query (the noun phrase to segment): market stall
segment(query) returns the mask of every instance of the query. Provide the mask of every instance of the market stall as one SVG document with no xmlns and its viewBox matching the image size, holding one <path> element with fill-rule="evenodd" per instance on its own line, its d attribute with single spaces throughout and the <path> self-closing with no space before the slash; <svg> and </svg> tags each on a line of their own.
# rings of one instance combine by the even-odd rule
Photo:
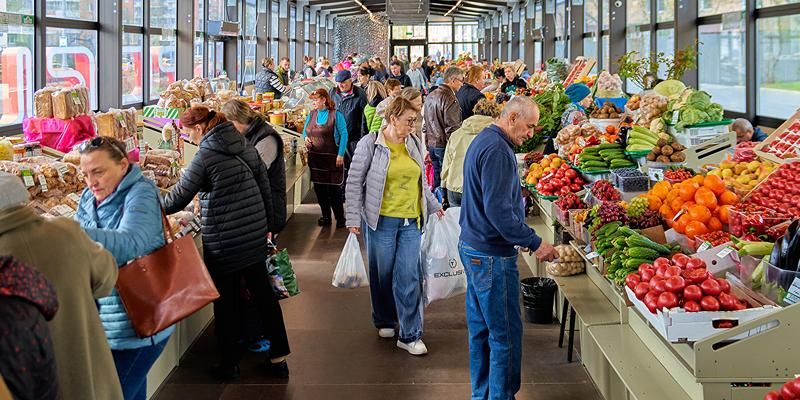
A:
<svg viewBox="0 0 800 400">
<path fill-rule="evenodd" d="M 558 261 L 541 264 L 528 254 L 523 255 L 535 276 L 550 276 L 560 288 L 555 311 L 568 338 L 567 357 L 572 361 L 573 331 L 580 336 L 580 358 L 605 399 L 761 399 L 771 391 L 777 391 L 799 371 L 795 361 L 800 353 L 791 343 L 792 326 L 800 316 L 800 309 L 794 305 L 800 298 L 798 225 L 800 220 L 800 163 L 797 159 L 798 125 L 794 117 L 781 126 L 763 144 L 738 144 L 720 107 L 708 93 L 687 87 L 678 81 L 667 80 L 629 98 L 619 89 L 620 78 L 603 73 L 597 80 L 596 97 L 605 96 L 587 111 L 589 120 L 557 130 L 555 154 L 520 153 L 521 183 L 531 195 L 528 200 L 538 212 L 528 222 L 544 239 L 560 245 Z M 564 89 L 560 81 L 534 96 L 558 97 Z M 547 103 L 541 119 L 545 122 L 556 119 Z"/>
</svg>

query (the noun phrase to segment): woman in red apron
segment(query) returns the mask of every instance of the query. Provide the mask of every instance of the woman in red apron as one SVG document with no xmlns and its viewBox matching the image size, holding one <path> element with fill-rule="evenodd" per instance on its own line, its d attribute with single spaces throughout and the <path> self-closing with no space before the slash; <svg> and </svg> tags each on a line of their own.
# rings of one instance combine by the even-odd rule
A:
<svg viewBox="0 0 800 400">
<path fill-rule="evenodd" d="M 331 210 L 336 218 L 336 228 L 345 228 L 345 221 L 343 205 L 342 185 L 344 181 L 344 156 L 348 140 L 346 122 L 342 113 L 336 111 L 334 103 L 325 89 L 319 89 L 311 93 L 309 97 L 313 102 L 313 108 L 306 120 L 303 137 L 309 151 L 308 158 L 308 163 L 311 173 L 311 179 L 321 210 L 322 217 L 317 221 L 320 226 L 328 226 L 332 223 Z"/>
</svg>

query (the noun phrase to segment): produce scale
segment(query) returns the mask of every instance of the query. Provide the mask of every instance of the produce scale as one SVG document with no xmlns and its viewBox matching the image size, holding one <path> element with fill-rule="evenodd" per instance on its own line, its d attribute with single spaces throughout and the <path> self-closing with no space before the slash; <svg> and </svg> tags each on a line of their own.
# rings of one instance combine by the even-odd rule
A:
<svg viewBox="0 0 800 400">
<path fill-rule="evenodd" d="M 800 371 L 800 349 L 792 343 L 800 318 L 800 213 L 800 123 L 798 114 L 773 132 L 764 143 L 737 143 L 729 121 L 722 118 L 722 110 L 707 93 L 668 80 L 643 93 L 624 99 L 611 76 L 598 77 L 603 92 L 585 122 L 560 128 L 553 136 L 557 151 L 551 155 L 525 149 L 519 155 L 521 184 L 530 195 L 526 199 L 536 211 L 527 220 L 542 238 L 556 244 L 557 260 L 541 263 L 527 254 L 523 255 L 535 276 L 551 277 L 559 287 L 555 311 L 569 340 L 566 357 L 571 361 L 575 350 L 605 399 L 786 400 L 800 397 L 800 380 L 793 380 Z M 558 98 L 559 83 L 548 87 L 549 99 Z M 573 350 L 573 335 L 580 335 L 579 348 Z M 542 115 L 546 122 L 557 117 Z"/>
</svg>

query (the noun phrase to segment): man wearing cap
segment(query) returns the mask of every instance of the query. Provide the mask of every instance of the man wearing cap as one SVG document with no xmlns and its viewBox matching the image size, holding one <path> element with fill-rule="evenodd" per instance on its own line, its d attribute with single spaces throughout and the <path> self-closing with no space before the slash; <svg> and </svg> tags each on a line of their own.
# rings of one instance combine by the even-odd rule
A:
<svg viewBox="0 0 800 400">
<path fill-rule="evenodd" d="M 591 95 L 591 91 L 588 86 L 582 83 L 575 83 L 567 87 L 565 93 L 569 98 L 571 103 L 567 105 L 566 109 L 562 115 L 561 123 L 563 128 L 570 125 L 580 125 L 588 120 L 586 108 L 590 106 L 593 100 Z"/>
<path fill-rule="evenodd" d="M 363 89 L 354 85 L 350 71 L 343 70 L 336 73 L 335 80 L 338 86 L 330 90 L 330 95 L 336 106 L 337 111 L 341 112 L 345 118 L 348 134 L 348 143 L 345 161 L 347 166 L 349 166 L 349 161 L 352 157 L 356 145 L 364 133 L 362 130 L 362 124 L 364 116 L 364 109 L 368 102 L 366 94 Z"/>
<path fill-rule="evenodd" d="M 52 340 L 61 399 L 122 399 L 123 395 L 113 357 L 100 320 L 95 299 L 109 296 L 117 280 L 118 270 L 114 257 L 89 237 L 74 220 L 63 218 L 44 218 L 36 214 L 33 207 L 28 207 L 28 191 L 17 176 L 0 172 L 0 256 L 11 256 L 44 274 L 55 289 L 60 307 L 55 316 L 48 324 Z"/>
</svg>

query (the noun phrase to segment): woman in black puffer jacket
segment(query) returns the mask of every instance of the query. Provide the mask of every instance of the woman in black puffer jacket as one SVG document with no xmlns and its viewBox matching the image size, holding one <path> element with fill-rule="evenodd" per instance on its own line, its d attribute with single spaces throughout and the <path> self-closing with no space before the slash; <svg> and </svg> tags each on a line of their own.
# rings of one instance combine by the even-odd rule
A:
<svg viewBox="0 0 800 400">
<path fill-rule="evenodd" d="M 242 292 L 249 292 L 252 299 L 264 313 L 265 329 L 271 342 L 269 370 L 273 376 L 288 378 L 288 367 L 285 361 L 289 348 L 281 310 L 277 299 L 269 286 L 265 263 L 268 257 L 267 235 L 275 221 L 267 168 L 256 151 L 223 115 L 202 106 L 195 106 L 185 112 L 180 119 L 191 140 L 199 145 L 199 150 L 178 183 L 164 199 L 166 212 L 170 214 L 183 210 L 199 193 L 204 260 L 221 296 L 214 304 L 215 329 L 222 363 L 214 371 L 222 378 L 233 379 L 239 375 L 240 344 L 243 303 Z"/>
</svg>

